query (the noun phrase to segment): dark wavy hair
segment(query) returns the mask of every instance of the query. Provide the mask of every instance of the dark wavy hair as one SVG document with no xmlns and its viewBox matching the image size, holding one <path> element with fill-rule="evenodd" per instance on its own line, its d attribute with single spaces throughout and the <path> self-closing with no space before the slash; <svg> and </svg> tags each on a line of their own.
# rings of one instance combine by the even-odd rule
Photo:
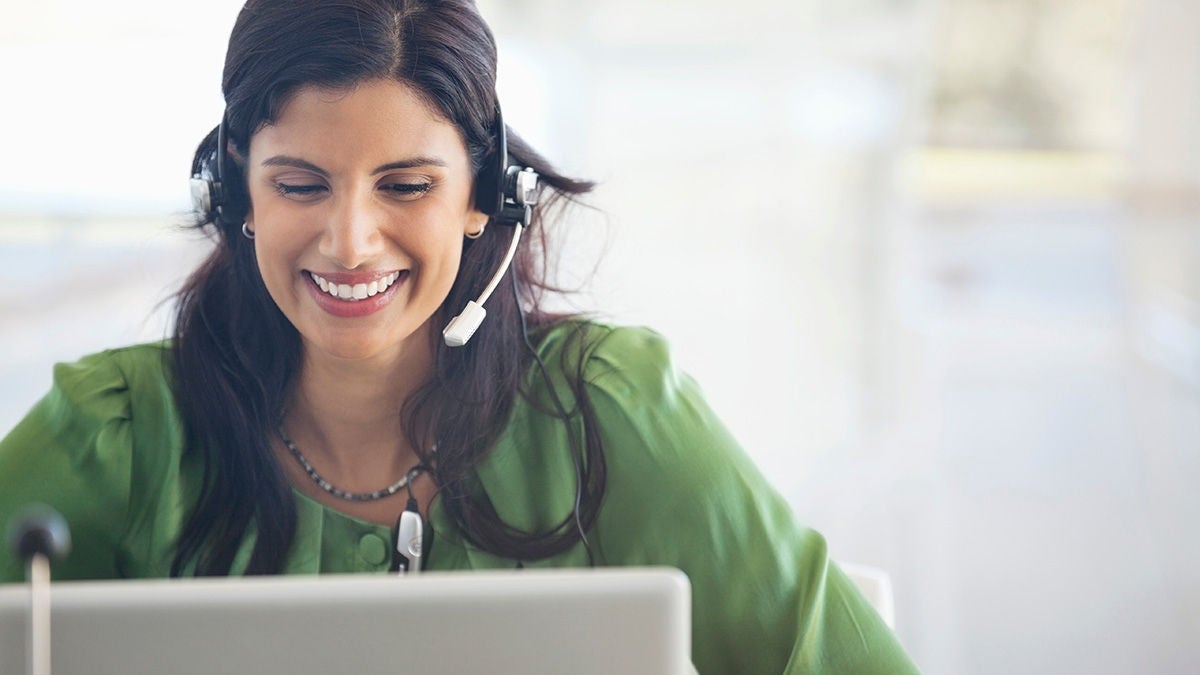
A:
<svg viewBox="0 0 1200 675">
<path fill-rule="evenodd" d="M 186 430 L 188 460 L 203 464 L 203 478 L 181 535 L 171 574 L 227 575 L 242 541 L 253 530 L 256 541 L 245 572 L 257 574 L 281 572 L 296 532 L 295 498 L 270 446 L 302 355 L 299 335 L 268 295 L 255 260 L 253 245 L 239 230 L 250 205 L 244 174 L 234 156 L 246 157 L 251 135 L 274 120 L 298 88 L 311 85 L 339 88 L 384 77 L 409 85 L 461 132 L 477 178 L 487 155 L 496 152 L 496 48 L 492 34 L 471 0 L 249 0 L 239 15 L 230 38 L 223 78 L 226 133 L 233 152 L 222 162 L 224 198 L 221 212 L 198 213 L 197 226 L 212 233 L 217 245 L 180 291 L 173 350 L 174 388 Z M 504 522 L 474 483 L 473 472 L 501 435 L 534 364 L 534 353 L 524 321 L 535 334 L 565 318 L 538 311 L 549 249 L 543 220 L 591 189 L 593 184 L 563 176 L 509 129 L 508 150 L 511 161 L 538 171 L 543 185 L 542 202 L 512 268 L 514 293 L 497 292 L 488 303 L 488 321 L 465 348 L 450 349 L 434 342 L 436 376 L 407 400 L 401 412 L 409 439 L 431 470 L 445 509 L 468 542 L 514 560 L 534 560 L 559 554 L 579 543 L 594 520 L 605 488 L 604 456 L 582 381 L 581 361 L 571 385 L 570 411 L 556 405 L 549 413 L 565 418 L 577 467 L 577 508 L 547 531 L 524 532 Z M 488 227 L 481 239 L 465 242 L 458 278 L 434 320 L 444 323 L 480 291 L 504 256 L 510 229 Z M 217 163 L 217 128 L 198 147 L 192 166 L 193 175 L 210 174 Z M 573 416 L 584 420 L 580 439 Z M 425 452 L 436 441 L 436 458 Z"/>
</svg>

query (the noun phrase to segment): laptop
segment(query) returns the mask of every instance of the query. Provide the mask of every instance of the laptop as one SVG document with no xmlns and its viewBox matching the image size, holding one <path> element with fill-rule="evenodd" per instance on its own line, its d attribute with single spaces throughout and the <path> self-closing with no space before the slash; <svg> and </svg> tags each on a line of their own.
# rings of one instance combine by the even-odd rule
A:
<svg viewBox="0 0 1200 675">
<path fill-rule="evenodd" d="M 690 586 L 684 573 L 670 568 L 608 568 L 589 570 L 532 570 L 431 573 L 403 577 L 353 575 L 54 583 L 51 593 L 53 675 L 219 674 L 326 675 L 346 673 L 360 675 L 489 673 L 497 675 L 580 674 L 668 675 L 690 673 Z M 29 590 L 23 584 L 0 585 L 0 675 L 25 673 Z"/>
</svg>

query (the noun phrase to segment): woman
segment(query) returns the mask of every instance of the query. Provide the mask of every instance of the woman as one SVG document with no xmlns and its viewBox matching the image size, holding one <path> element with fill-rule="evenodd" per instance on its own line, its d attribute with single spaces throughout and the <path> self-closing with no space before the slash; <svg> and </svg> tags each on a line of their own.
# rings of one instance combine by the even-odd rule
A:
<svg viewBox="0 0 1200 675">
<path fill-rule="evenodd" d="M 56 369 L 54 389 L 0 445 L 0 515 L 6 519 L 27 502 L 47 502 L 64 513 L 74 534 L 74 553 L 55 569 L 58 579 L 378 571 L 414 563 L 432 571 L 503 567 L 662 564 L 682 568 L 693 583 L 694 661 L 702 673 L 914 672 L 888 630 L 828 559 L 820 536 L 793 524 L 787 505 L 772 491 L 704 404 L 691 380 L 675 372 L 663 341 L 649 331 L 611 328 L 538 311 L 547 208 L 583 194 L 592 186 L 560 174 L 503 125 L 494 88 L 496 55 L 493 37 L 469 0 L 249 0 L 233 29 L 224 73 L 225 117 L 200 145 L 193 166 L 201 191 L 199 219 L 218 245 L 181 291 L 175 340 L 105 352 Z M 522 225 L 531 229 L 500 289 L 487 299 L 487 319 L 465 346 L 449 347 L 442 329 L 496 278 Z M 426 523 L 422 559 L 391 555 L 405 513 Z M 542 204 L 532 210 L 533 193 L 499 186 L 508 176 L 506 161 L 540 176 Z M 7 552 L 0 554 L 0 580 L 18 580 L 22 571 Z"/>
</svg>

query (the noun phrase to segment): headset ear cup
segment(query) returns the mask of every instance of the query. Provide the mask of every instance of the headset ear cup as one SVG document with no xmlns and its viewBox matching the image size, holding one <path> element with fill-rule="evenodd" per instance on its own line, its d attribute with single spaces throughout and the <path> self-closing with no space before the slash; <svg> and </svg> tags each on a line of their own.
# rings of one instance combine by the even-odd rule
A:
<svg viewBox="0 0 1200 675">
<path fill-rule="evenodd" d="M 194 163 L 194 172 L 190 180 L 190 189 L 193 212 L 205 223 L 217 223 L 224 201 L 224 196 L 221 189 L 221 159 L 219 149 L 224 139 L 224 121 L 210 133 L 213 146 L 204 158 Z"/>
<path fill-rule="evenodd" d="M 190 188 L 193 211 L 205 220 L 211 220 L 212 216 L 212 205 L 213 201 L 212 188 L 212 182 L 204 177 L 193 176 L 190 180 Z"/>
<path fill-rule="evenodd" d="M 494 151 L 486 156 L 477 178 L 476 193 L 476 208 L 493 219 L 500 216 L 503 209 L 505 194 L 506 169 L 508 162 L 507 139 L 506 127 L 498 103 L 495 110 L 495 140 Z"/>
<path fill-rule="evenodd" d="M 476 209 L 492 218 L 499 212 L 502 205 L 503 193 L 499 178 L 496 172 L 497 166 L 497 153 L 489 153 L 485 159 L 476 180 L 475 207 Z"/>
<path fill-rule="evenodd" d="M 226 204 L 226 191 L 224 187 L 224 182 L 227 178 L 226 156 L 227 152 L 227 113 L 223 113 L 221 121 L 218 127 L 210 187 L 214 220 L 218 220 L 224 215 L 223 211 Z"/>
</svg>

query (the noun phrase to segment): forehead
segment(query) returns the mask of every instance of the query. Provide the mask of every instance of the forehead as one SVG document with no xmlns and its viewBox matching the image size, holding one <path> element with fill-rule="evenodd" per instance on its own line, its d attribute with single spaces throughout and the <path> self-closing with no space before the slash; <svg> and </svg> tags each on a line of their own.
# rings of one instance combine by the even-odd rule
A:
<svg viewBox="0 0 1200 675">
<path fill-rule="evenodd" d="M 351 87 L 339 88 L 304 86 L 291 95 L 272 122 L 264 126 L 251 137 L 250 157 L 285 151 L 290 154 L 313 155 L 344 160 L 359 157 L 365 162 L 397 154 L 438 154 L 466 158 L 466 149 L 459 130 L 427 102 L 417 90 L 404 83 L 392 80 L 370 80 Z"/>
</svg>

